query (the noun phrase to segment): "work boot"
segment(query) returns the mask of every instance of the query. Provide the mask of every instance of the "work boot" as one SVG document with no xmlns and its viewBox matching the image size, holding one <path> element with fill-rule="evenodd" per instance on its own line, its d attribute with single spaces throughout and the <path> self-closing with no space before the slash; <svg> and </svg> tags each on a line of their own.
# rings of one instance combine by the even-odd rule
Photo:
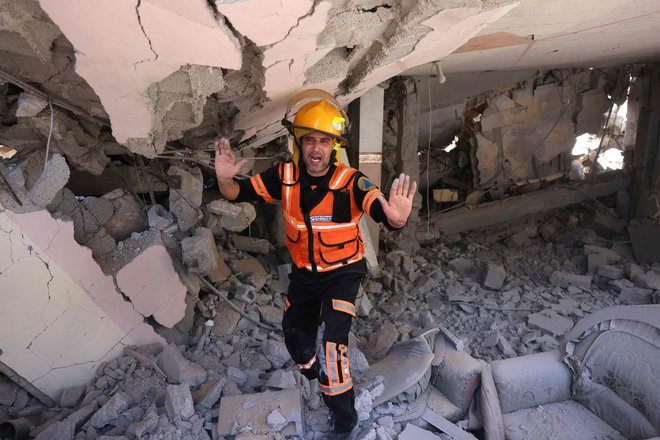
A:
<svg viewBox="0 0 660 440">
<path fill-rule="evenodd" d="M 351 430 L 344 432 L 332 432 L 328 434 L 327 439 L 330 440 L 355 440 L 358 434 L 359 428 L 359 423 L 356 423 Z"/>
</svg>

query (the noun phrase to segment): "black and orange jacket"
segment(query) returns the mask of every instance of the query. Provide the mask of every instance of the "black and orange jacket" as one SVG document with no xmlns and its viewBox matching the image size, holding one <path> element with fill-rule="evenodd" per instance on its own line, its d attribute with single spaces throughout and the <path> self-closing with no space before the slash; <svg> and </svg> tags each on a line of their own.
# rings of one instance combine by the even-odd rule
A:
<svg viewBox="0 0 660 440">
<path fill-rule="evenodd" d="M 360 261 L 364 255 L 364 247 L 358 226 L 363 213 L 370 213 L 376 221 L 384 221 L 384 216 L 380 203 L 374 204 L 377 198 L 383 195 L 376 186 L 369 183 L 359 171 L 344 165 L 333 166 L 329 171 L 320 195 L 310 207 L 302 203 L 302 191 L 309 190 L 302 183 L 302 171 L 291 162 L 284 162 L 276 167 L 277 179 L 273 179 L 273 169 L 254 176 L 248 181 L 241 182 L 241 191 L 237 200 L 246 201 L 254 198 L 245 193 L 254 193 L 258 198 L 267 202 L 281 198 L 286 234 L 286 243 L 295 266 L 314 272 L 330 271 Z M 249 181 L 250 188 L 245 188 Z M 372 215 L 375 210 L 378 214 Z"/>
</svg>

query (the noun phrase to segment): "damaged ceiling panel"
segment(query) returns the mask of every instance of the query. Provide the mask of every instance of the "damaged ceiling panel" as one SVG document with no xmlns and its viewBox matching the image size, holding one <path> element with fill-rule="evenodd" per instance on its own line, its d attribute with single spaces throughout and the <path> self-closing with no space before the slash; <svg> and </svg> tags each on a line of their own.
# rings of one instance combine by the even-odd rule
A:
<svg viewBox="0 0 660 440">
<path fill-rule="evenodd" d="M 97 95 L 108 116 L 114 140 L 135 152 L 152 158 L 163 152 L 168 142 L 176 141 L 194 147 L 190 140 L 207 144 L 212 136 L 191 134 L 198 126 L 224 120 L 224 111 L 232 116 L 222 131 L 259 147 L 284 133 L 280 122 L 286 102 L 292 94 L 307 86 L 320 87 L 340 96 L 341 104 L 346 104 L 375 85 L 419 64 L 442 58 L 466 42 L 489 22 L 503 16 L 517 4 L 513 1 L 427 0 L 416 2 L 368 1 L 331 2 L 327 1 L 258 1 L 230 2 L 197 0 L 183 4 L 169 0 L 144 0 L 129 2 L 79 1 L 64 7 L 56 0 L 38 0 L 43 11 L 33 2 L 21 11 L 25 16 L 31 8 L 42 15 L 33 27 L 15 26 L 41 62 L 48 65 L 53 55 L 49 51 L 52 41 L 60 37 L 57 27 L 73 47 L 69 62 Z M 107 147 L 98 135 L 85 141 L 99 151 Z M 91 163 L 91 173 L 100 174 L 102 164 Z M 215 102 L 228 103 L 214 111 L 209 112 Z M 43 136 L 42 124 L 38 127 L 28 127 Z M 48 23 L 35 37 L 34 29 Z M 95 116 L 106 117 L 96 110 Z"/>
</svg>

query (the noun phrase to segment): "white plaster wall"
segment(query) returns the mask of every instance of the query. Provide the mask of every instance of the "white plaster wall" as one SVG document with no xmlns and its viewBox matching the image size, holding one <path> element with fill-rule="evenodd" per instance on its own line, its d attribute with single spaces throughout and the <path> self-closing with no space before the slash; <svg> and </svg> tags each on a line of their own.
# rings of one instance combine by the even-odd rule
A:
<svg viewBox="0 0 660 440">
<path fill-rule="evenodd" d="M 133 308 L 116 290 L 111 278 L 103 274 L 91 255 L 91 251 L 73 241 L 73 224 L 51 218 L 48 212 L 42 211 L 19 215 L 6 210 L 0 213 L 0 286 L 0 360 L 52 398 L 57 398 L 57 393 L 61 388 L 88 382 L 93 378 L 97 367 L 102 361 L 119 356 L 124 345 L 137 345 L 163 341 Z"/>
</svg>

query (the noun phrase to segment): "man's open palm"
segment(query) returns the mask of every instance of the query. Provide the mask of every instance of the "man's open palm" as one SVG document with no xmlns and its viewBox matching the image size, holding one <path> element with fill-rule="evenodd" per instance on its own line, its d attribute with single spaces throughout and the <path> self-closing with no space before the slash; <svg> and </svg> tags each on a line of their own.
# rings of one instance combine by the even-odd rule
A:
<svg viewBox="0 0 660 440">
<path fill-rule="evenodd" d="M 229 142 L 226 138 L 222 138 L 220 141 L 216 141 L 215 146 L 216 153 L 215 158 L 215 170 L 218 180 L 224 180 L 233 178 L 238 173 L 241 168 L 248 161 L 244 159 L 236 162 L 235 156 L 231 149 Z"/>
<path fill-rule="evenodd" d="M 416 182 L 410 183 L 410 177 L 402 173 L 393 183 L 390 191 L 389 200 L 387 200 L 383 197 L 379 198 L 389 224 L 393 227 L 398 228 L 404 226 L 411 212 L 413 199 L 416 192 L 417 186 Z"/>
</svg>

